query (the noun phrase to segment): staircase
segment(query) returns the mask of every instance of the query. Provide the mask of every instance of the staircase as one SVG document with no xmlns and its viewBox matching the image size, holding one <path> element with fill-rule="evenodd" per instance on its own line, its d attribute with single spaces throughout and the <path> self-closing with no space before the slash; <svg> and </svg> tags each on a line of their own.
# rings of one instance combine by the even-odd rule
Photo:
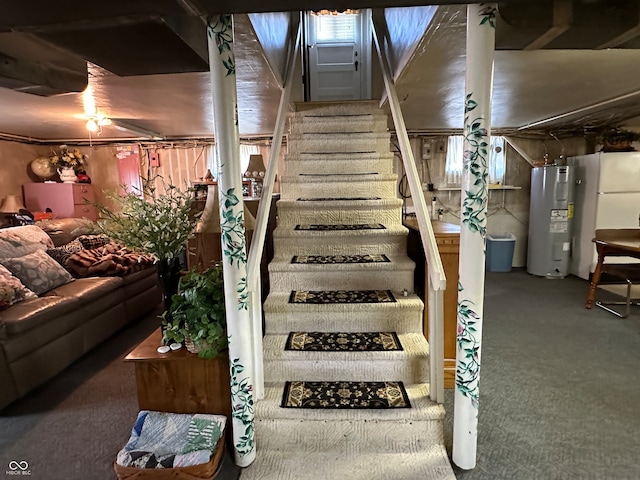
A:
<svg viewBox="0 0 640 480">
<path fill-rule="evenodd" d="M 401 225 L 402 200 L 398 199 L 386 116 L 381 113 L 374 101 L 339 103 L 299 103 L 292 121 L 278 211 L 278 225 L 274 233 L 275 256 L 270 265 L 270 293 L 264 304 L 265 326 L 264 348 L 265 398 L 256 404 L 256 427 L 257 460 L 242 472 L 242 480 L 365 479 L 455 479 L 443 445 L 443 407 L 429 400 L 428 345 L 422 333 L 423 303 L 412 293 L 414 265 L 406 254 L 407 229 Z M 282 408 L 286 381 L 329 382 L 403 382 L 411 408 Z M 307 351 L 285 350 L 289 333 L 298 331 L 300 339 L 308 337 L 307 332 L 339 332 L 346 335 L 361 332 L 395 332 L 403 350 L 365 351 Z M 363 303 L 365 298 L 374 298 L 375 303 Z"/>
</svg>

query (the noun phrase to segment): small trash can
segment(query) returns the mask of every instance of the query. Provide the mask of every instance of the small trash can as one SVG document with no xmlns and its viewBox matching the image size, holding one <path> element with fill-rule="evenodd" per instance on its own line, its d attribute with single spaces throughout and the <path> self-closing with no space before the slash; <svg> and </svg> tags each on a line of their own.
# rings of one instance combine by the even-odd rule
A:
<svg viewBox="0 0 640 480">
<path fill-rule="evenodd" d="M 516 237 L 511 233 L 503 234 L 487 234 L 486 239 L 486 269 L 491 272 L 507 272 L 511 271 Z"/>
</svg>

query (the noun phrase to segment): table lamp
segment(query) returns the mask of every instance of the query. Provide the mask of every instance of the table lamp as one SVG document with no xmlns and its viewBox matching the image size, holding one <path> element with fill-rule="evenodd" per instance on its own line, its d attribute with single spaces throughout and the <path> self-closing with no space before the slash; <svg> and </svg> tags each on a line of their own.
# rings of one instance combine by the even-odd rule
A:
<svg viewBox="0 0 640 480">
<path fill-rule="evenodd" d="M 0 208 L 1 213 L 13 214 L 18 213 L 21 209 L 25 209 L 25 208 L 20 199 L 18 199 L 17 195 L 7 195 L 3 200 L 2 205 Z"/>
<path fill-rule="evenodd" d="M 9 225 L 16 225 L 16 214 L 18 214 L 20 210 L 26 209 L 17 195 L 7 195 L 3 200 L 2 204 L 0 208 L 0 213 L 4 214 L 4 218 L 9 221 Z"/>
</svg>

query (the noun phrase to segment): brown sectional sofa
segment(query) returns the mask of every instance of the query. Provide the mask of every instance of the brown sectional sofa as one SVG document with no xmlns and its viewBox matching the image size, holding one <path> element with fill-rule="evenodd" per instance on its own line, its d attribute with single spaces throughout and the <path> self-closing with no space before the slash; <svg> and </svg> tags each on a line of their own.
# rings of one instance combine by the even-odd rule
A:
<svg viewBox="0 0 640 480">
<path fill-rule="evenodd" d="M 140 318 L 156 308 L 161 299 L 155 267 L 150 267 L 124 276 L 79 278 L 54 288 L 34 298 L 28 298 L 0 311 L 0 409 L 19 398 L 56 375 L 76 360 L 127 324 Z M 78 224 L 73 221 L 59 221 L 40 226 L 13 227 L 17 229 L 38 228 L 48 232 L 58 246 L 75 236 L 70 233 Z M 0 247 L 4 235 L 12 229 L 1 229 L 0 234 Z M 5 241 L 3 256 L 8 252 Z"/>
</svg>

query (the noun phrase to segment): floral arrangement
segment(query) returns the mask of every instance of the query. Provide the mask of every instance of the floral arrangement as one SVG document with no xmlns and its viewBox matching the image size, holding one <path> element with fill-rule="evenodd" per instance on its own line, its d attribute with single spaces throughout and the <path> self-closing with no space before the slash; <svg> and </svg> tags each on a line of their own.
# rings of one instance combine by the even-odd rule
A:
<svg viewBox="0 0 640 480">
<path fill-rule="evenodd" d="M 159 195 L 150 180 L 143 179 L 142 191 L 132 192 L 123 187 L 125 195 L 109 192 L 105 195 L 120 209 L 113 209 L 99 203 L 95 204 L 99 212 L 98 229 L 114 240 L 134 250 L 154 255 L 159 260 L 170 260 L 179 256 L 186 247 L 187 240 L 192 237 L 200 214 L 194 212 L 192 206 L 195 197 L 192 189 L 181 190 L 175 186 L 163 182 L 165 193 Z"/>
<path fill-rule="evenodd" d="M 53 151 L 49 158 L 50 164 L 55 168 L 63 168 L 67 167 L 72 168 L 76 174 L 85 170 L 87 163 L 87 156 L 83 154 L 77 149 L 71 150 L 65 145 L 60 145 L 60 152 Z"/>
</svg>

